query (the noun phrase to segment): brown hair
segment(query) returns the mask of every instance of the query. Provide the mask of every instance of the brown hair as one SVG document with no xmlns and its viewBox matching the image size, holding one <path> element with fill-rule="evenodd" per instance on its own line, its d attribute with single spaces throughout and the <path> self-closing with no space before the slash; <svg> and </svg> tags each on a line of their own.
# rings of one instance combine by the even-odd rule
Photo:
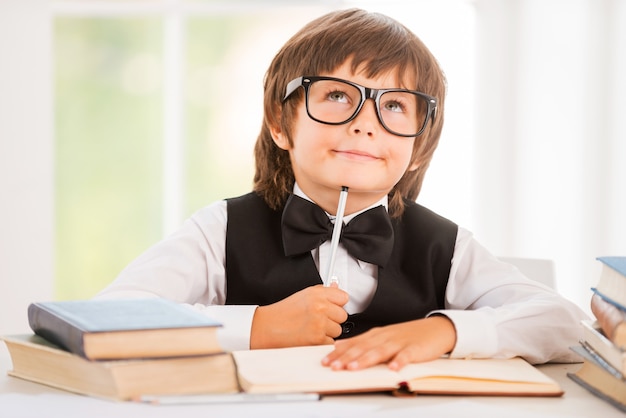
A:
<svg viewBox="0 0 626 418">
<path fill-rule="evenodd" d="M 404 86 L 437 97 L 438 107 L 436 119 L 430 122 L 424 132 L 416 139 L 412 155 L 411 164 L 418 162 L 418 168 L 413 171 L 407 171 L 389 193 L 389 212 L 392 217 L 399 217 L 404 209 L 404 199 L 416 200 L 428 167 L 438 143 L 443 123 L 443 111 L 446 85 L 444 75 L 434 57 L 420 39 L 403 25 L 387 16 L 358 9 L 349 9 L 329 13 L 308 23 L 286 43 L 274 58 L 266 73 L 264 83 L 264 116 L 261 130 L 254 149 L 256 165 L 254 180 L 254 190 L 275 210 L 283 206 L 294 185 L 294 177 L 288 152 L 275 145 L 271 135 L 270 126 L 279 126 L 291 142 L 291 130 L 297 106 L 302 101 L 302 88 L 294 93 L 295 98 L 282 103 L 287 83 L 297 77 L 331 72 L 349 60 L 353 71 L 363 67 L 367 77 L 372 78 L 385 72 L 394 71 L 402 82 L 415 84 Z"/>
</svg>

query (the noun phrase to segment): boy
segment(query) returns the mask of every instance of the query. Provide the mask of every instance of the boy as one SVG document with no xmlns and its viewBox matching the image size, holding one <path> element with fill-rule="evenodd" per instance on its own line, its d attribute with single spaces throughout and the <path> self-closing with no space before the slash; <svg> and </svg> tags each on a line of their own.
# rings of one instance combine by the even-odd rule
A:
<svg viewBox="0 0 626 418">
<path fill-rule="evenodd" d="M 430 360 L 447 353 L 454 357 L 523 357 L 533 363 L 575 360 L 568 347 L 577 344 L 584 312 L 551 290 L 522 276 L 516 269 L 497 260 L 473 239 L 469 232 L 415 203 L 443 126 L 445 79 L 434 57 L 415 35 L 397 22 L 382 15 L 353 9 L 330 13 L 311 22 L 287 42 L 274 59 L 266 74 L 263 125 L 255 147 L 256 167 L 253 193 L 215 203 L 193 215 L 179 230 L 132 262 L 99 297 L 159 296 L 194 305 L 225 324 L 220 337 L 225 350 L 335 343 L 335 350 L 321 362 L 334 369 L 357 369 L 381 363 L 397 370 L 409 363 Z M 321 273 L 329 266 L 331 221 L 343 186 L 348 187 L 344 234 L 336 255 L 337 284 L 323 287 Z M 359 241 L 372 251 L 359 253 Z M 359 233 L 350 231 L 361 226 L 369 227 Z"/>
</svg>

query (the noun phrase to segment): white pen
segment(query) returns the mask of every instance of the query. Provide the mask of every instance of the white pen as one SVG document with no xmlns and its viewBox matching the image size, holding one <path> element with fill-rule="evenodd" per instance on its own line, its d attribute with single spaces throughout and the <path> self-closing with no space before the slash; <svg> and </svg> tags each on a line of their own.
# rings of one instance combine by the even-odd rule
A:
<svg viewBox="0 0 626 418">
<path fill-rule="evenodd" d="M 338 280 L 334 273 L 334 267 L 337 250 L 343 224 L 343 220 L 347 198 L 348 190 L 348 186 L 342 186 L 340 194 L 338 206 L 334 225 L 331 240 L 330 258 L 325 277 L 324 285 L 328 287 L 334 282 L 337 284 Z"/>
<path fill-rule="evenodd" d="M 239 393 L 233 393 L 231 394 L 217 394 L 195 395 L 144 395 L 139 398 L 139 402 L 160 405 L 200 404 L 235 403 L 257 403 L 280 402 L 292 402 L 315 401 L 320 400 L 320 395 L 316 393 L 273 393 L 261 394 Z"/>
</svg>

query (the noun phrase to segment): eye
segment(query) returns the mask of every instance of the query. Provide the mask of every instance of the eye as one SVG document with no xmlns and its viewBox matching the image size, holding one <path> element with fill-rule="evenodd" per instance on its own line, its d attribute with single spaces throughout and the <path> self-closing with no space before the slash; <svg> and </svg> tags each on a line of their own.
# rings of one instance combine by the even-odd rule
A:
<svg viewBox="0 0 626 418">
<path fill-rule="evenodd" d="M 343 91 L 335 90 L 336 91 L 329 92 L 327 95 L 327 99 L 330 101 L 340 103 L 347 103 L 349 102 L 349 98 L 347 94 Z"/>
<path fill-rule="evenodd" d="M 394 112 L 401 113 L 405 111 L 405 107 L 401 102 L 397 101 L 387 101 L 383 104 L 382 108 L 389 111 Z"/>
</svg>

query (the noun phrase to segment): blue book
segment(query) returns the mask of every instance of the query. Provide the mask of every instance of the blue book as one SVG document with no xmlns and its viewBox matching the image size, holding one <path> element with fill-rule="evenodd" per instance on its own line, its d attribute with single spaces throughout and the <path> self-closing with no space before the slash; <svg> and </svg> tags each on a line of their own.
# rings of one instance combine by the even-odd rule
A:
<svg viewBox="0 0 626 418">
<path fill-rule="evenodd" d="M 620 274 L 626 279 L 626 256 L 606 256 L 604 257 L 598 257 L 597 259 L 613 270 Z"/>
<path fill-rule="evenodd" d="M 602 267 L 596 287 L 591 289 L 596 293 L 599 294 L 602 298 L 623 310 L 626 310 L 626 257 L 622 256 L 609 256 L 605 257 L 599 257 L 596 259 L 602 263 Z"/>
<path fill-rule="evenodd" d="M 91 360 L 101 360 L 170 357 L 201 355 L 217 353 L 222 351 L 216 336 L 219 323 L 187 306 L 163 299 L 153 298 L 140 299 L 98 300 L 80 300 L 31 303 L 28 309 L 28 318 L 30 327 L 36 334 L 73 353 Z"/>
</svg>

